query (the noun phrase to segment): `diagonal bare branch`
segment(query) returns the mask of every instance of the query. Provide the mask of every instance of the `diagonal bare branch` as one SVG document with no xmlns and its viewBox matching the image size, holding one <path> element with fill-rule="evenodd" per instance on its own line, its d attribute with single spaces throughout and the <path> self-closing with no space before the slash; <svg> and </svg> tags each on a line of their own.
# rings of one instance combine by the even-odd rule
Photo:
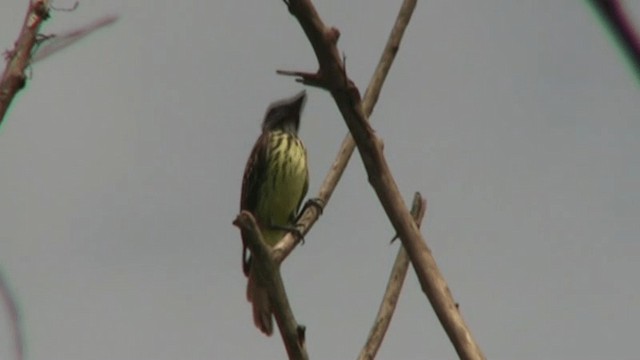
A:
<svg viewBox="0 0 640 360">
<path fill-rule="evenodd" d="M 380 347 L 390 323 L 398 301 L 408 269 L 409 263 L 409 258 L 403 246 L 400 246 L 390 275 L 385 293 L 367 340 L 358 357 L 359 360 L 370 360 L 374 359 Z M 416 223 L 420 227 L 422 220 L 426 213 L 426 200 L 423 199 L 419 192 L 415 192 L 411 213 Z"/>
<path fill-rule="evenodd" d="M 5 52 L 5 56 L 7 60 L 7 65 L 0 81 L 0 125 L 6 113 L 11 102 L 15 96 L 25 85 L 27 80 L 26 69 L 35 62 L 42 60 L 74 43 L 101 28 L 113 24 L 118 18 L 117 14 L 104 16 L 87 25 L 71 30 L 59 35 L 41 35 L 39 31 L 42 23 L 49 18 L 51 9 L 50 0 L 31 0 L 22 29 L 13 49 Z M 77 7 L 77 2 L 75 7 L 71 11 Z"/>
<path fill-rule="evenodd" d="M 411 14 L 415 6 L 416 0 L 405 0 L 382 55 L 379 63 L 374 73 L 366 95 L 367 107 L 367 113 L 370 114 L 376 102 L 382 86 L 397 52 L 405 29 L 408 24 Z M 321 186 L 316 200 L 323 206 L 327 204 L 334 190 L 346 167 L 355 148 L 355 144 L 351 136 L 348 132 L 335 159 Z M 286 258 L 300 241 L 293 233 L 288 233 L 272 250 L 273 260 L 279 264 Z M 303 213 L 299 220 L 298 224 L 302 234 L 306 234 L 318 219 L 321 214 L 321 208 L 314 206 L 305 207 Z"/>
<path fill-rule="evenodd" d="M 13 49 L 6 52 L 7 65 L 0 81 L 0 125 L 5 115 L 12 100 L 18 92 L 25 86 L 27 77 L 24 70 L 29 66 L 32 51 L 37 42 L 38 33 L 41 25 L 45 20 L 49 18 L 49 0 L 31 0 L 25 18 L 22 29 Z"/>
<path fill-rule="evenodd" d="M 482 353 L 465 323 L 442 275 L 422 236 L 410 215 L 387 164 L 382 149 L 382 143 L 369 124 L 363 109 L 359 91 L 355 85 L 347 76 L 336 46 L 339 30 L 327 27 L 320 18 L 310 0 L 288 0 L 287 4 L 290 12 L 298 21 L 310 41 L 319 63 L 319 70 L 309 78 L 316 86 L 321 86 L 331 93 L 355 141 L 368 174 L 368 178 L 407 252 L 422 287 L 459 356 L 463 359 L 485 359 Z"/>
<path fill-rule="evenodd" d="M 364 110 L 367 116 L 372 113 L 386 78 L 400 46 L 401 41 L 416 5 L 416 0 L 404 0 L 380 59 L 368 86 L 363 102 Z M 335 159 L 321 186 L 316 199 L 326 206 L 355 149 L 355 143 L 351 134 L 347 133 Z M 276 261 L 282 262 L 301 240 L 290 233 L 274 247 Z M 299 221 L 302 234 L 306 235 L 318 219 L 321 213 L 317 207 L 311 206 L 306 208 Z M 279 74 L 288 75 L 286 71 L 278 70 Z M 296 77 L 301 74 L 292 74 Z"/>
<path fill-rule="evenodd" d="M 623 51 L 627 56 L 632 67 L 635 71 L 637 77 L 640 81 L 640 35 L 634 27 L 631 16 L 625 10 L 622 1 L 618 0 L 591 0 L 589 1 L 602 18 L 604 22 L 609 28 L 611 32 L 618 41 Z"/>
</svg>

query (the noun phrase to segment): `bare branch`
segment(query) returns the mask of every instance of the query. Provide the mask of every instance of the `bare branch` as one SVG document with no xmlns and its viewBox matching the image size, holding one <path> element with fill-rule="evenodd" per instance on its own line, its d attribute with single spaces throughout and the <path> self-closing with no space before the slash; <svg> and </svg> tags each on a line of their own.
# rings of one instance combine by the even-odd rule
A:
<svg viewBox="0 0 640 360">
<path fill-rule="evenodd" d="M 13 49 L 5 52 L 5 56 L 7 64 L 0 80 L 0 126 L 12 100 L 18 92 L 25 86 L 26 80 L 25 71 L 29 64 L 31 53 L 37 42 L 38 31 L 43 21 L 49 18 L 49 0 L 31 0 L 24 21 L 23 26 Z M 3 300 L 7 309 L 11 323 L 11 327 L 14 338 L 14 346 L 17 360 L 22 360 L 24 357 L 24 347 L 18 307 L 6 282 L 0 272 L 0 296 Z"/>
<path fill-rule="evenodd" d="M 374 359 L 381 345 L 394 313 L 409 265 L 409 258 L 403 246 L 400 246 L 388 281 L 387 287 L 373 326 L 370 331 L 366 342 L 358 357 L 359 360 L 370 360 Z M 426 213 L 426 200 L 423 200 L 419 192 L 415 192 L 411 213 L 419 228 L 422 220 Z"/>
<path fill-rule="evenodd" d="M 248 235 L 246 239 L 252 255 L 252 261 L 251 265 L 256 267 L 257 280 L 260 285 L 268 290 L 269 296 L 272 306 L 273 312 L 289 357 L 289 359 L 303 360 L 307 360 L 308 356 L 306 352 L 304 334 L 304 327 L 298 325 L 291 310 L 279 269 L 279 264 L 275 262 L 271 253 L 271 249 L 265 243 L 254 217 L 248 211 L 242 211 L 237 217 L 233 223 Z"/>
<path fill-rule="evenodd" d="M 363 105 L 367 117 L 371 114 L 376 103 L 384 82 L 397 53 L 405 30 L 409 22 L 416 5 L 416 0 L 404 0 L 395 23 L 375 71 L 371 79 L 364 98 Z M 336 157 L 320 188 L 316 199 L 326 206 L 355 149 L 355 143 L 351 134 L 347 132 Z M 277 262 L 281 263 L 290 253 L 301 240 L 289 232 L 274 248 L 274 255 Z M 311 206 L 306 208 L 298 223 L 302 234 L 306 235 L 318 219 L 321 214 L 317 207 Z M 313 74 L 278 70 L 278 74 L 309 77 Z"/>
<path fill-rule="evenodd" d="M 617 0 L 589 0 L 610 29 L 612 33 L 617 39 L 622 49 L 627 55 L 632 66 L 635 71 L 638 78 L 640 81 L 640 36 L 634 28 L 630 16 L 626 13 L 621 1 Z"/>
<path fill-rule="evenodd" d="M 409 23 L 414 10 L 416 6 L 417 0 L 404 0 L 402 4 L 398 15 L 376 69 L 367 89 L 363 101 L 363 105 L 364 111 L 368 118 L 370 116 L 377 101 L 383 84 L 399 49 L 402 38 Z"/>
<path fill-rule="evenodd" d="M 382 143 L 369 124 L 363 108 L 358 89 L 346 75 L 343 63 L 336 46 L 338 30 L 334 28 L 329 28 L 322 22 L 310 0 L 289 0 L 287 4 L 290 12 L 300 23 L 314 50 L 319 63 L 319 69 L 315 74 L 313 81 L 330 91 L 356 143 L 367 171 L 369 180 L 380 200 L 388 216 L 408 253 L 421 285 L 459 356 L 463 359 L 485 359 L 481 351 L 463 320 L 446 284 L 422 236 L 407 209 L 389 169 L 382 151 Z"/>
<path fill-rule="evenodd" d="M 0 81 L 0 125 L 5 115 L 12 100 L 18 92 L 25 86 L 27 77 L 24 70 L 29 66 L 32 51 L 37 42 L 37 38 L 40 27 L 43 21 L 49 18 L 49 0 L 31 0 L 25 18 L 22 29 L 13 49 L 6 52 L 7 65 Z"/>
<path fill-rule="evenodd" d="M 381 89 L 399 47 L 402 36 L 415 6 L 417 0 L 405 0 L 384 50 L 365 96 L 367 114 L 370 114 L 376 102 Z M 355 144 L 351 135 L 347 133 L 335 160 L 325 178 L 315 200 L 323 206 L 327 204 L 352 155 L 355 148 Z M 277 244 L 272 249 L 273 260 L 279 264 L 288 256 L 301 240 L 292 233 L 289 233 Z M 298 222 L 298 227 L 305 236 L 321 215 L 321 208 L 314 206 L 307 206 Z M 277 71 L 284 75 L 304 76 L 311 78 L 315 74 L 305 74 L 297 72 Z"/>
</svg>

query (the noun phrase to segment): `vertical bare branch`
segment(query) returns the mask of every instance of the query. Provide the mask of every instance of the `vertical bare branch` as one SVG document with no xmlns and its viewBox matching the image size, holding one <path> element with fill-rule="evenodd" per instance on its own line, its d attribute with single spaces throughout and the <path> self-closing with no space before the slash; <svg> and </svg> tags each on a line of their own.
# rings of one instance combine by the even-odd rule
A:
<svg viewBox="0 0 640 360">
<path fill-rule="evenodd" d="M 370 360 L 374 359 L 381 345 L 394 313 L 409 265 L 409 258 L 403 246 L 400 246 L 391 272 L 385 292 L 372 328 L 369 333 L 368 338 L 358 357 L 359 360 Z M 411 213 L 417 225 L 419 227 L 426 212 L 426 200 L 423 200 L 419 192 L 415 192 Z"/>
<path fill-rule="evenodd" d="M 415 223 L 412 219 L 391 174 L 382 150 L 382 143 L 369 124 L 363 109 L 359 91 L 353 82 L 348 78 L 336 45 L 339 35 L 338 29 L 327 27 L 319 17 L 310 0 L 290 0 L 286 3 L 291 14 L 297 19 L 310 41 L 319 63 L 319 70 L 315 73 L 288 71 L 283 73 L 299 76 L 298 81 L 330 91 L 356 143 L 367 171 L 369 180 L 406 250 L 422 287 L 459 356 L 463 359 L 485 359 L 482 353 L 465 323 L 442 275 L 439 270 L 433 257 Z"/>
<path fill-rule="evenodd" d="M 40 27 L 43 21 L 49 17 L 49 0 L 31 0 L 25 18 L 22 29 L 13 49 L 6 52 L 7 65 L 0 81 L 0 125 L 5 115 L 12 100 L 18 92 L 25 86 L 26 79 L 25 69 L 29 66 L 31 56 L 33 49 L 37 42 L 37 38 Z"/>
</svg>

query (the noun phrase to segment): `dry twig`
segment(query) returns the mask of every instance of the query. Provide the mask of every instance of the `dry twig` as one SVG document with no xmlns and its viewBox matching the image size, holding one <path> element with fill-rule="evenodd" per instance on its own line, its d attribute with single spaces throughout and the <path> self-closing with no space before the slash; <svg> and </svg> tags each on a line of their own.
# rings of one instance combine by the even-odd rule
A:
<svg viewBox="0 0 640 360">
<path fill-rule="evenodd" d="M 43 41 L 52 37 L 42 37 L 39 33 L 42 23 L 49 18 L 50 6 L 50 0 L 30 0 L 29 5 L 22 28 L 13 49 L 5 52 L 7 64 L 0 80 L 0 126 L 14 97 L 25 85 L 27 80 L 26 69 L 35 61 L 40 60 L 61 49 L 99 28 L 112 23 L 116 20 L 116 16 L 106 17 L 88 26 L 73 31 L 60 37 L 61 42 L 55 42 L 55 46 L 46 47 L 46 50 L 33 57 L 35 48 Z M 11 322 L 11 327 L 14 337 L 14 345 L 17 359 L 21 360 L 24 356 L 24 346 L 18 306 L 0 272 L 0 296 L 4 301 L 8 310 Z"/>
<path fill-rule="evenodd" d="M 29 5 L 21 31 L 13 49 L 5 52 L 5 56 L 7 64 L 0 80 L 0 126 L 12 100 L 18 92 L 25 86 L 26 80 L 25 70 L 29 65 L 32 51 L 38 40 L 38 33 L 41 25 L 49 16 L 49 0 L 31 0 Z M 17 360 L 22 360 L 24 356 L 24 345 L 18 307 L 1 273 L 0 276 L 0 295 L 6 305 L 11 323 L 11 327 L 14 338 L 14 346 Z"/>
<path fill-rule="evenodd" d="M 367 115 L 371 113 L 380 93 L 382 86 L 397 52 L 404 32 L 415 7 L 416 0 L 405 0 L 381 57 L 378 65 L 373 75 L 365 97 Z M 355 148 L 355 144 L 351 136 L 348 132 L 335 159 L 320 188 L 317 199 L 322 205 L 326 206 L 346 167 Z M 289 232 L 272 250 L 273 260 L 279 264 L 286 258 L 301 240 Z M 313 206 L 308 206 L 299 220 L 298 224 L 302 234 L 306 234 L 318 219 L 321 214 L 320 208 Z M 288 326 L 291 330 L 294 326 Z"/>
<path fill-rule="evenodd" d="M 409 265 L 409 258 L 403 246 L 400 246 L 390 275 L 385 293 L 367 340 L 358 357 L 359 360 L 370 360 L 374 359 L 381 345 L 394 313 Z M 411 213 L 419 228 L 422 220 L 426 213 L 426 201 L 421 196 L 419 192 L 415 192 Z"/>
<path fill-rule="evenodd" d="M 25 18 L 22 29 L 13 49 L 6 52 L 7 65 L 0 81 L 0 125 L 5 115 L 12 100 L 18 92 L 25 86 L 27 78 L 25 72 L 30 63 L 31 54 L 38 40 L 38 33 L 41 25 L 49 16 L 49 0 L 31 0 Z"/>
<path fill-rule="evenodd" d="M 376 104 L 383 85 L 397 53 L 405 30 L 409 22 L 416 5 L 416 0 L 404 0 L 380 59 L 364 96 L 363 105 L 367 117 L 371 114 Z M 321 186 L 316 199 L 326 206 L 355 149 L 355 143 L 351 134 L 347 132 L 336 157 Z M 274 248 L 276 261 L 282 262 L 290 253 L 300 241 L 290 232 Z M 322 213 L 314 205 L 306 208 L 300 219 L 298 224 L 302 234 L 306 235 Z M 278 74 L 284 74 L 287 72 L 279 69 Z"/>
<path fill-rule="evenodd" d="M 42 60 L 59 51 L 64 49 L 90 34 L 101 28 L 114 24 L 118 19 L 118 15 L 107 15 L 97 19 L 90 23 L 85 25 L 60 34 L 50 35 L 39 45 L 37 51 L 32 55 L 31 64 Z"/>
</svg>

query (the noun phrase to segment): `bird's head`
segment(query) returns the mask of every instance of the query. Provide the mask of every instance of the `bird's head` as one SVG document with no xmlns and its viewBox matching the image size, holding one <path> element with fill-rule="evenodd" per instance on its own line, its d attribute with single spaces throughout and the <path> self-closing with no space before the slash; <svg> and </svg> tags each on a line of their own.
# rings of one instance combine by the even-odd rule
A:
<svg viewBox="0 0 640 360">
<path fill-rule="evenodd" d="M 279 130 L 297 134 L 300 122 L 300 118 L 306 99 L 306 92 L 303 90 L 294 96 L 289 98 L 274 102 L 268 107 L 262 126 L 262 132 L 268 131 Z"/>
</svg>

